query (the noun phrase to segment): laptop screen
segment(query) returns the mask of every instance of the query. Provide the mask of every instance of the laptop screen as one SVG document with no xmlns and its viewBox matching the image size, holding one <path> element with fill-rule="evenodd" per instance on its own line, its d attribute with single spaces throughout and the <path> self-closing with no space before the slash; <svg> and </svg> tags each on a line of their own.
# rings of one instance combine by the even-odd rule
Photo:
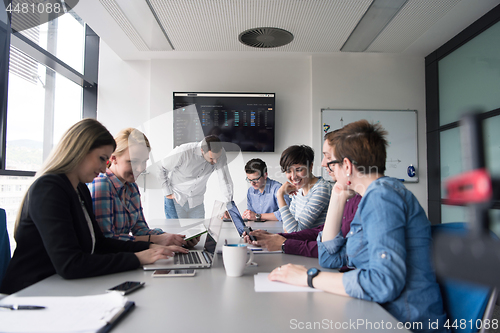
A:
<svg viewBox="0 0 500 333">
<path fill-rule="evenodd" d="M 210 233 L 207 233 L 206 236 L 206 240 L 204 246 L 204 250 L 208 252 L 213 255 L 215 255 L 216 245 L 217 247 L 217 241 L 212 237 Z"/>
<path fill-rule="evenodd" d="M 208 252 L 213 255 L 215 254 L 216 247 L 222 226 L 222 218 L 225 211 L 224 207 L 225 205 L 222 201 L 215 200 L 211 219 L 207 228 L 206 239 L 205 238 L 204 250 Z"/>
<path fill-rule="evenodd" d="M 240 236 L 243 234 L 245 226 L 246 226 L 240 213 L 237 207 L 234 202 L 235 201 L 232 201 L 227 204 L 227 209 L 232 220 Z"/>
</svg>

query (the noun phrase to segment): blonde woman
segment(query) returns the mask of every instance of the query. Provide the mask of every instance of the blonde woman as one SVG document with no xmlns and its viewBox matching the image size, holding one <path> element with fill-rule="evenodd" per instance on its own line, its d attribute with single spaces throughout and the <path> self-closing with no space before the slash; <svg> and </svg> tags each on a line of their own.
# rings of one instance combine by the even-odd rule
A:
<svg viewBox="0 0 500 333">
<path fill-rule="evenodd" d="M 91 193 L 95 217 L 105 237 L 125 240 L 146 241 L 162 245 L 187 245 L 182 235 L 166 233 L 159 229 L 150 229 L 144 218 L 139 189 L 136 181 L 140 174 L 145 170 L 151 147 L 148 139 L 142 132 L 133 128 L 127 128 L 120 131 L 115 138 L 117 147 L 107 163 L 107 169 L 92 181 L 89 187 Z"/>
<path fill-rule="evenodd" d="M 85 183 L 91 182 L 99 173 L 105 171 L 106 164 L 115 148 L 115 141 L 105 127 L 94 119 L 84 119 L 71 127 L 54 149 L 25 195 L 16 222 L 15 236 L 17 247 L 11 260 L 0 288 L 1 293 L 11 294 L 31 285 L 56 273 L 67 279 L 82 278 L 114 273 L 135 269 L 142 265 L 153 263 L 159 259 L 165 259 L 173 255 L 174 251 L 187 252 L 184 248 L 176 246 L 167 247 L 145 242 L 128 242 L 104 237 L 94 217 L 90 193 Z"/>
</svg>

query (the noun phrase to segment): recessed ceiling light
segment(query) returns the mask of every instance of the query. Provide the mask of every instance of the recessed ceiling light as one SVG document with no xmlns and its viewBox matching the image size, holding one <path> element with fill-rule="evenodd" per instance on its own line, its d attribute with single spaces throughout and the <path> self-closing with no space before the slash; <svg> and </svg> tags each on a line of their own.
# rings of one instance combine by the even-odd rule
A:
<svg viewBox="0 0 500 333">
<path fill-rule="evenodd" d="M 342 52 L 364 52 L 385 28 L 401 9 L 408 0 L 374 0 L 344 44 L 341 49 Z"/>
</svg>

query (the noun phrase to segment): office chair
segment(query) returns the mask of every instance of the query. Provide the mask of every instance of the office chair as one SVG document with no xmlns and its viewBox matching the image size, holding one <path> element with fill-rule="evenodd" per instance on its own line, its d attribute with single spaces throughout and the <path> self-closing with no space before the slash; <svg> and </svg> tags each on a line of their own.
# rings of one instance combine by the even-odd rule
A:
<svg viewBox="0 0 500 333">
<path fill-rule="evenodd" d="M 491 328 L 491 321 L 492 316 L 497 297 L 497 290 L 489 287 L 450 279 L 438 279 L 443 298 L 444 308 L 448 316 L 450 328 L 452 332 L 468 333 L 479 332 L 488 332 L 488 326 Z M 452 233 L 465 234 L 468 224 L 461 222 L 455 223 L 447 223 L 431 226 L 432 235 L 443 232 Z M 489 325 L 485 325 L 487 318 L 490 322 Z M 463 269 L 467 269 L 465 262 Z"/>
<path fill-rule="evenodd" d="M 0 208 L 0 284 L 2 280 L 7 269 L 7 267 L 11 258 L 10 245 L 9 237 L 7 229 L 6 215 L 5 210 Z"/>
</svg>

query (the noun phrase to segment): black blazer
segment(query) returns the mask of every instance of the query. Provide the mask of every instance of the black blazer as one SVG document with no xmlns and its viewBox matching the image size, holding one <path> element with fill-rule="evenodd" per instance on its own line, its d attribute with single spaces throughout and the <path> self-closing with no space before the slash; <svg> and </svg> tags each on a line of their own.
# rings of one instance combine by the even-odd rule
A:
<svg viewBox="0 0 500 333">
<path fill-rule="evenodd" d="M 139 259 L 131 252 L 138 252 L 149 248 L 149 243 L 141 242 L 123 241 L 104 237 L 94 217 L 90 193 L 86 185 L 81 182 L 78 186 L 78 190 L 88 213 L 91 218 L 96 240 L 94 254 L 91 254 L 92 242 L 90 231 L 76 191 L 65 174 L 58 175 L 45 175 L 36 180 L 31 186 L 23 206 L 20 221 L 16 235 L 17 247 L 7 269 L 6 274 L 0 288 L 0 293 L 11 294 L 56 273 L 67 279 L 83 278 L 102 275 L 135 269 L 140 266 Z"/>
</svg>

